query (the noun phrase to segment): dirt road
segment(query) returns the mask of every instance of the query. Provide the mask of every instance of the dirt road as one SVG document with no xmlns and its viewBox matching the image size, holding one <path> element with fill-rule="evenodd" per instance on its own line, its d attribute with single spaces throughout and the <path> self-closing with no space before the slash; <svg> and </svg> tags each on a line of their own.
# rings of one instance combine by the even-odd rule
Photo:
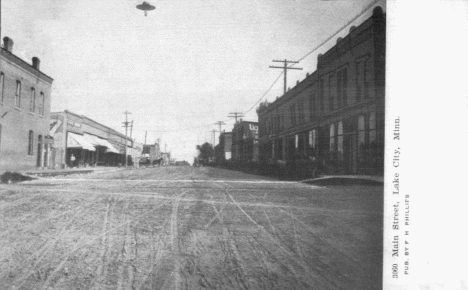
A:
<svg viewBox="0 0 468 290">
<path fill-rule="evenodd" d="M 382 241 L 382 208 L 383 188 L 378 186 L 351 186 L 319 187 L 299 183 L 277 181 L 231 171 L 209 168 L 173 167 L 161 167 L 38 180 L 0 187 L 0 283 L 3 289 L 281 289 L 379 289 L 381 285 Z"/>
</svg>

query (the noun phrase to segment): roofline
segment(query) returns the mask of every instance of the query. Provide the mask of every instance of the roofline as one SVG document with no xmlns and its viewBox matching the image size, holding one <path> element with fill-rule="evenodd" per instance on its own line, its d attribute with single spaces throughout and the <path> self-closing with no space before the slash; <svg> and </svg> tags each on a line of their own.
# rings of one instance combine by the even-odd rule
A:
<svg viewBox="0 0 468 290">
<path fill-rule="evenodd" d="M 8 56 L 12 56 L 15 60 L 19 61 L 22 65 L 24 65 L 28 67 L 28 69 L 31 69 L 38 73 L 44 78 L 52 84 L 52 83 L 54 79 L 41 71 L 35 68 L 30 64 L 24 60 L 13 53 L 9 51 L 2 47 L 1 46 L 0 53 L 1 51 L 0 55 Z"/>
<path fill-rule="evenodd" d="M 68 110 L 63 110 L 65 111 L 55 112 L 50 112 L 51 116 L 53 114 L 58 114 L 65 113 L 73 115 L 81 118 L 86 119 L 93 122 L 98 124 L 106 128 L 115 132 L 121 137 L 131 141 L 133 141 L 130 137 L 126 136 L 123 134 L 115 130 L 90 118 L 86 116 L 75 113 Z"/>
</svg>

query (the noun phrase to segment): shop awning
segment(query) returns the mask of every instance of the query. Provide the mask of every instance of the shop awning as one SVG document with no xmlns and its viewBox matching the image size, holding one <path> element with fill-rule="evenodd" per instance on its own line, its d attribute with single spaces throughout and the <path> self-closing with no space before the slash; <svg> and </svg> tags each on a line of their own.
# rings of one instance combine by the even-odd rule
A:
<svg viewBox="0 0 468 290">
<path fill-rule="evenodd" d="M 81 135 L 76 134 L 74 133 L 68 132 L 67 143 L 67 148 L 77 148 L 91 151 L 95 151 L 95 147 Z"/>
<path fill-rule="evenodd" d="M 120 154 L 119 150 L 114 147 L 111 143 L 106 140 L 102 140 L 106 143 L 107 143 L 107 148 L 106 153 L 113 153 Z"/>
<path fill-rule="evenodd" d="M 93 135 L 85 134 L 84 133 L 84 138 L 89 141 L 92 145 L 106 147 L 106 153 L 115 153 L 120 154 L 119 150 L 114 147 L 111 143 L 106 140 Z"/>
<path fill-rule="evenodd" d="M 93 135 L 85 134 L 84 133 L 84 138 L 90 143 L 95 146 L 100 146 L 107 147 L 107 144 L 104 139 L 102 139 Z"/>
</svg>

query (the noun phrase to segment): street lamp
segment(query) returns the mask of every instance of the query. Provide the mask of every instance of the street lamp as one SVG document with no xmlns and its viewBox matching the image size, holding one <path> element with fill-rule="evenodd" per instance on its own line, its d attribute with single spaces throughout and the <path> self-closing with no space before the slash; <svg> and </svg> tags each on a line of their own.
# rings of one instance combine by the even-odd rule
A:
<svg viewBox="0 0 468 290">
<path fill-rule="evenodd" d="M 148 11 L 154 10 L 155 8 L 156 7 L 146 2 L 143 2 L 143 3 L 136 6 L 137 9 L 145 11 L 144 12 L 145 16 L 147 16 Z"/>
</svg>

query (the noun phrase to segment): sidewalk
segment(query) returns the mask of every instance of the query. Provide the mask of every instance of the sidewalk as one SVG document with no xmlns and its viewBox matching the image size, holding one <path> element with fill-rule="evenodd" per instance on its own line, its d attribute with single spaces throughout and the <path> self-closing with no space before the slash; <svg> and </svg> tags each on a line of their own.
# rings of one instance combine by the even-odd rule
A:
<svg viewBox="0 0 468 290">
<path fill-rule="evenodd" d="M 43 169 L 25 170 L 21 170 L 17 172 L 26 175 L 38 177 L 48 177 L 68 175 L 75 174 L 87 174 L 95 172 L 112 171 L 124 170 L 126 167 L 107 167 L 100 166 L 96 167 L 86 167 L 78 168 L 56 169 Z"/>
<path fill-rule="evenodd" d="M 361 185 L 383 185 L 384 181 L 384 176 L 360 175 L 325 175 L 320 177 L 312 179 L 303 180 L 302 182 L 304 183 L 316 185 L 354 185 L 352 184 Z"/>
</svg>

